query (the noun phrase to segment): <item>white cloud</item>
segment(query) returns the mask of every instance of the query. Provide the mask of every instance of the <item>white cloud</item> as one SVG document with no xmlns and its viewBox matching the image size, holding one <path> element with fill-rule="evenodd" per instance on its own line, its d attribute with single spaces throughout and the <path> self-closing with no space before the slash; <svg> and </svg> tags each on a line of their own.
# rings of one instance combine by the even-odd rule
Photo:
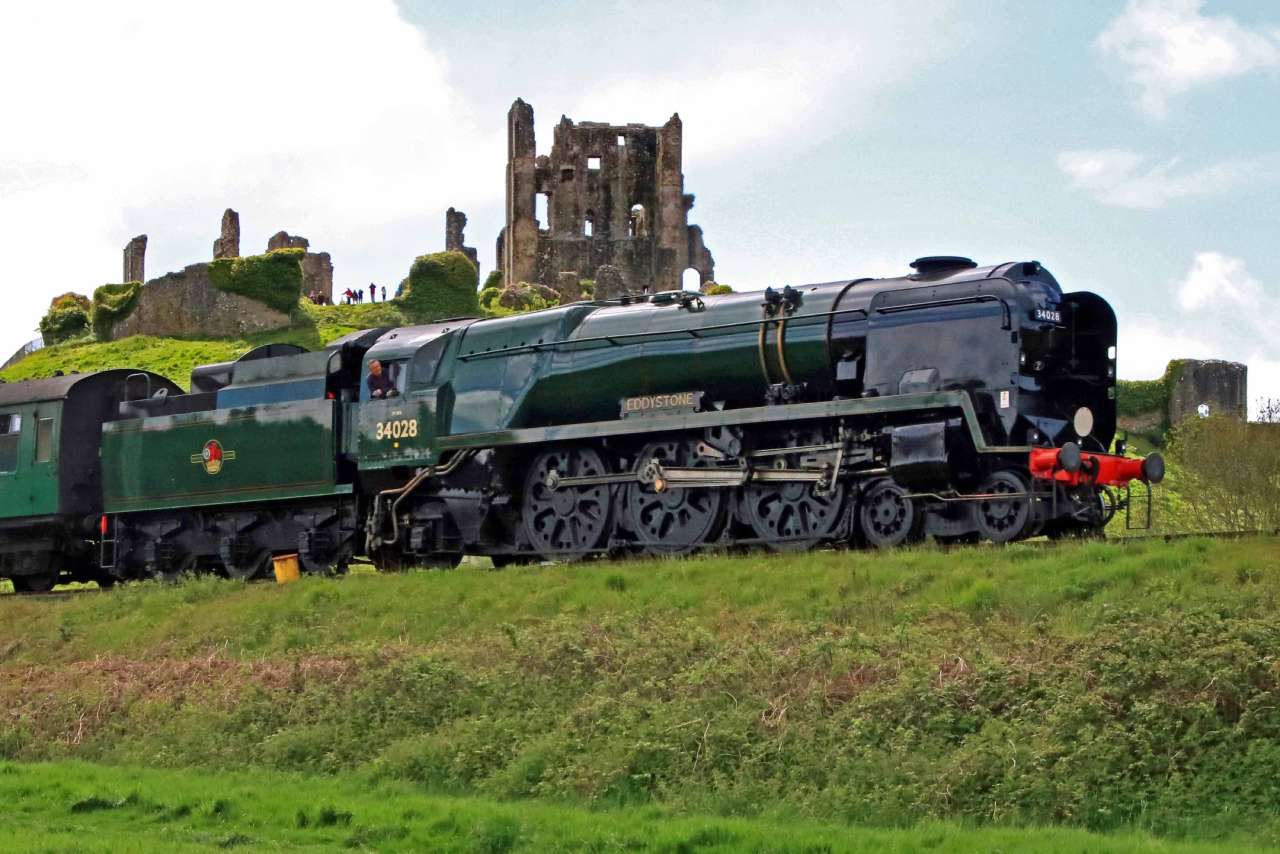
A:
<svg viewBox="0 0 1280 854">
<path fill-rule="evenodd" d="M 1280 160 L 1273 156 L 1248 160 L 1228 160 L 1198 169 L 1180 169 L 1180 158 L 1149 164 L 1146 156 L 1126 149 L 1069 150 L 1058 155 L 1057 165 L 1072 181 L 1072 188 L 1086 192 L 1103 204 L 1136 209 L 1156 209 L 1180 198 L 1220 194 L 1252 183 L 1275 181 L 1280 174 Z"/>
<path fill-rule="evenodd" d="M 5 236 L 6 311 L 0 321 L 4 353 L 30 337 L 52 294 L 71 289 L 84 292 L 121 276 L 121 248 L 135 233 L 149 233 L 147 275 L 154 276 L 209 257 L 223 207 L 235 207 L 243 216 L 242 252 L 262 251 L 268 235 L 281 228 L 308 236 L 315 248 L 333 253 L 338 273 L 390 283 L 402 278 L 414 254 L 440 246 L 445 208 L 501 203 L 502 122 L 477 123 L 451 85 L 448 66 L 418 29 L 401 19 L 392 0 L 351 4 L 230 0 L 215 7 L 152 0 L 132 4 L 7 4 L 0 11 L 0 78 L 8 81 L 0 97 L 6 132 L 0 134 L 0 233 Z M 387 252 L 385 232 L 409 223 L 423 234 L 415 246 Z"/>
<path fill-rule="evenodd" d="M 1105 55 L 1126 67 L 1128 78 L 1138 88 L 1140 107 L 1155 117 L 1164 117 L 1170 99 L 1194 88 L 1256 71 L 1280 67 L 1280 29 L 1254 30 L 1243 26 L 1230 16 L 1207 16 L 1202 13 L 1203 0 L 1130 0 L 1124 12 L 1110 23 L 1098 38 L 1097 45 Z"/>
<path fill-rule="evenodd" d="M 1249 404 L 1254 415 L 1261 398 L 1280 400 L 1280 341 L 1274 336 L 1274 319 L 1280 312 L 1280 287 L 1268 287 L 1249 272 L 1243 260 L 1207 250 L 1196 253 L 1185 275 L 1168 283 L 1168 293 L 1176 311 L 1168 321 L 1120 318 L 1120 375 L 1131 378 L 1153 378 L 1161 375 L 1171 358 L 1219 358 L 1246 363 L 1249 368 Z"/>
</svg>

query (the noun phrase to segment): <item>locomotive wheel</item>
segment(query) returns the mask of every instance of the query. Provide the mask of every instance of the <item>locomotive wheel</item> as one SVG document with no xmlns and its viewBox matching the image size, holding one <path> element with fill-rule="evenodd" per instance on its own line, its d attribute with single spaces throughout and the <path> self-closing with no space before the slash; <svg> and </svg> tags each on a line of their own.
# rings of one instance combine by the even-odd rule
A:
<svg viewBox="0 0 1280 854">
<path fill-rule="evenodd" d="M 829 537 L 840 521 L 845 489 L 843 484 L 837 483 L 833 489 L 821 493 L 812 482 L 780 482 L 748 485 L 742 492 L 744 514 L 756 536 L 763 540 L 769 549 L 777 551 L 798 551 L 810 549 Z M 796 430 L 787 437 L 791 447 L 818 444 L 825 440 L 820 430 Z M 786 454 L 774 458 L 774 465 L 780 468 L 798 468 L 801 464 L 800 454 Z"/>
<path fill-rule="evenodd" d="M 45 574 L 14 576 L 10 579 L 12 583 L 15 593 L 24 594 L 38 594 L 51 592 L 57 581 L 57 573 L 45 573 Z"/>
<path fill-rule="evenodd" d="M 249 551 L 242 557 L 223 561 L 223 568 L 229 578 L 246 581 L 267 576 L 270 572 L 272 553 L 266 549 Z"/>
<path fill-rule="evenodd" d="M 995 543 L 1006 543 L 1024 536 L 1028 531 L 1031 520 L 1031 508 L 1026 481 L 1017 473 L 1008 470 L 996 472 L 985 479 L 979 487 L 979 492 L 987 494 L 1011 494 L 1011 498 L 991 498 L 978 501 L 974 511 L 979 534 Z"/>
<path fill-rule="evenodd" d="M 561 478 L 607 475 L 608 470 L 600 454 L 593 449 L 580 447 L 559 449 L 540 453 L 532 460 L 524 486 L 522 517 L 529 541 L 544 559 L 562 561 L 582 559 L 605 542 L 611 528 L 611 489 L 606 485 L 551 489 L 547 484 L 548 475 L 554 472 Z"/>
<path fill-rule="evenodd" d="M 653 555 L 685 555 L 716 537 L 724 520 L 724 490 L 708 488 L 669 488 L 659 493 L 650 484 L 634 483 L 627 487 L 626 508 L 631 526 L 643 551 Z M 637 465 L 646 465 L 655 458 L 662 465 L 677 467 L 700 467 L 708 465 L 708 460 L 698 454 L 696 442 L 686 439 L 672 439 L 647 444 L 637 456 Z"/>
<path fill-rule="evenodd" d="M 874 483 L 863 495 L 858 512 L 859 530 L 866 543 L 877 548 L 891 548 L 903 545 L 915 540 L 920 526 L 920 517 L 915 504 L 904 488 L 891 480 L 883 479 Z"/>
</svg>

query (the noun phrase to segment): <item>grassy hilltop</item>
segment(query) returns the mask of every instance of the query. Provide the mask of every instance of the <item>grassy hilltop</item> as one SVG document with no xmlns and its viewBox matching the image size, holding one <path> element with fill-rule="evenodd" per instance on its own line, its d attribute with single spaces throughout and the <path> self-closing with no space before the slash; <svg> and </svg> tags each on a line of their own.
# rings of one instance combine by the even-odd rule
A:
<svg viewBox="0 0 1280 854">
<path fill-rule="evenodd" d="M 202 579 L 175 587 L 144 584 L 57 599 L 1 598 L 0 692 L 6 712 L 0 734 L 0 787 L 18 828 L 75 826 L 107 834 L 131 827 L 182 844 L 364 844 L 410 850 L 430 838 L 466 851 L 591 846 L 595 850 L 1183 850 L 1137 832 L 1229 850 L 1280 843 L 1280 620 L 1280 538 L 912 550 L 895 555 L 831 552 L 485 570 L 314 578 L 284 588 Z"/>
</svg>

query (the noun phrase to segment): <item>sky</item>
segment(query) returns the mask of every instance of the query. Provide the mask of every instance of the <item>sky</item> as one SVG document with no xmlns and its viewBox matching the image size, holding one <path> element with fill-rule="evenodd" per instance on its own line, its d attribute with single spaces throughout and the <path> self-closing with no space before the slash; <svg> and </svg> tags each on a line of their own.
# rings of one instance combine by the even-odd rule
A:
<svg viewBox="0 0 1280 854">
<path fill-rule="evenodd" d="M 1120 321 L 1119 374 L 1132 380 L 1157 377 L 1171 358 L 1225 358 L 1248 363 L 1251 400 L 1280 397 L 1280 5 L 1260 0 L 1118 0 L 1114 2 L 1028 3 L 1011 0 L 905 0 L 849 3 L 525 2 L 510 4 L 415 0 L 64 3 L 0 6 L 0 288 L 0 359 L 31 338 L 52 296 L 120 280 L 122 248 L 133 235 L 147 233 L 149 278 L 209 258 L 224 207 L 241 213 L 241 254 L 263 251 L 269 235 L 283 228 L 332 255 L 337 288 L 399 282 L 417 254 L 443 249 L 445 208 L 463 209 L 484 276 L 491 268 L 503 209 L 506 111 L 517 96 L 533 104 L 541 154 L 560 119 L 660 124 L 677 111 L 684 122 L 685 189 L 698 197 L 692 213 L 716 259 L 716 280 L 739 289 L 904 273 L 915 256 L 959 253 L 984 263 L 1036 259 L 1052 270 L 1066 289 L 1095 291 L 1113 303 Z"/>
</svg>

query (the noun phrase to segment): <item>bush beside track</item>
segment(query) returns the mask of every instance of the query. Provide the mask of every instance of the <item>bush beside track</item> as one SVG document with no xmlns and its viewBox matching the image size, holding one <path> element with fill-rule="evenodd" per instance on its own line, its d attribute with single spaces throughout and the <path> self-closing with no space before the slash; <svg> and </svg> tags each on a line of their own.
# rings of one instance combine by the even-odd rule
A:
<svg viewBox="0 0 1280 854">
<path fill-rule="evenodd" d="M 12 760 L 79 759 L 112 764 L 354 774 L 378 784 L 410 785 L 432 794 L 547 800 L 591 808 L 651 805 L 676 813 L 899 826 L 934 820 L 1000 825 L 1063 825 L 1101 831 L 1136 828 L 1176 838 L 1280 844 L 1280 620 L 1280 538 L 1257 539 L 915 550 L 889 555 L 832 552 L 530 568 L 314 578 L 284 588 L 200 579 L 175 587 L 131 585 L 112 592 L 1 601 L 6 639 L 0 649 L 0 754 Z"/>
</svg>

